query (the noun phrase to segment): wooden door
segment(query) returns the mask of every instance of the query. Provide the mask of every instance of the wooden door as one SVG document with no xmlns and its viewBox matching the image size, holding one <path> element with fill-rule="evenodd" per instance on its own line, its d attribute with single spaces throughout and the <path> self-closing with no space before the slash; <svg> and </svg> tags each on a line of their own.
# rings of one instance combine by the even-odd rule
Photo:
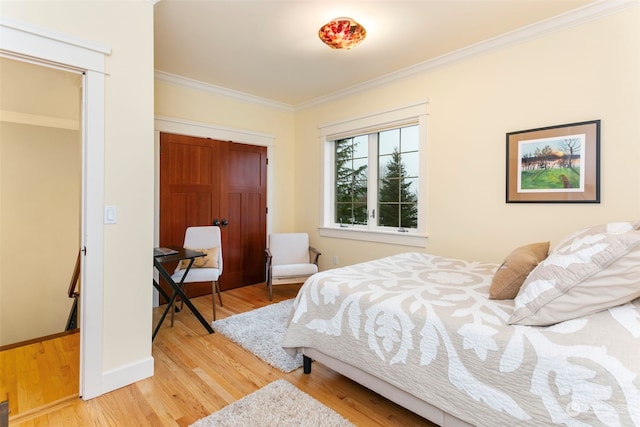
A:
<svg viewBox="0 0 640 427">
<path fill-rule="evenodd" d="M 220 218 L 223 228 L 224 280 L 220 282 L 222 290 L 261 282 L 265 281 L 265 261 L 264 250 L 266 246 L 266 168 L 267 164 L 266 147 L 255 146 L 233 143 L 221 143 L 220 148 L 220 159 L 224 159 L 224 163 L 220 167 L 221 172 L 220 181 Z"/>
<path fill-rule="evenodd" d="M 162 133 L 160 143 L 160 246 L 179 246 L 183 244 L 185 230 L 188 226 L 211 225 L 219 221 L 221 228 L 224 270 L 219 282 L 221 290 L 225 290 L 264 281 L 264 250 L 266 242 L 266 147 L 260 147 L 195 137 Z M 189 284 L 188 296 L 204 295 L 211 292 L 210 283 Z"/>
</svg>

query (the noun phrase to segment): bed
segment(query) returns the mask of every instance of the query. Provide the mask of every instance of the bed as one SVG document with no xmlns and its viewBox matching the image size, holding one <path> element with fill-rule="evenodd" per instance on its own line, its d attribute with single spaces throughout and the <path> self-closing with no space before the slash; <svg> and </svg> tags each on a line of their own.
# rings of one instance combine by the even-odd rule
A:
<svg viewBox="0 0 640 427">
<path fill-rule="evenodd" d="M 513 299 L 492 299 L 488 296 L 503 265 L 453 259 L 421 253 L 405 253 L 319 273 L 306 280 L 295 300 L 283 346 L 290 354 L 301 352 L 305 357 L 305 373 L 311 372 L 311 360 L 322 363 L 441 426 L 551 425 L 584 426 L 640 426 L 640 223 L 615 223 L 584 229 L 562 241 L 544 260 L 534 263 Z"/>
</svg>

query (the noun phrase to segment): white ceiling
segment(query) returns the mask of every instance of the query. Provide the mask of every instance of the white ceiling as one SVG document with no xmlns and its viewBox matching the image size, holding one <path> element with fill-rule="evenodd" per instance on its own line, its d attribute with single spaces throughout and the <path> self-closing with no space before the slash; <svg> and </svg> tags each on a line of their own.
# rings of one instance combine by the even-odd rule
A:
<svg viewBox="0 0 640 427">
<path fill-rule="evenodd" d="M 376 1 L 372 0 L 345 1 L 287 0 L 161 0 L 155 7 L 155 67 L 157 71 L 292 106 L 297 106 L 398 72 L 414 66 L 563 14 L 578 14 L 574 10 L 596 2 L 592 0 L 453 0 Z M 352 50 L 334 50 L 321 43 L 317 35 L 318 29 L 329 20 L 341 16 L 352 17 L 364 26 L 368 34 L 366 40 Z"/>
</svg>

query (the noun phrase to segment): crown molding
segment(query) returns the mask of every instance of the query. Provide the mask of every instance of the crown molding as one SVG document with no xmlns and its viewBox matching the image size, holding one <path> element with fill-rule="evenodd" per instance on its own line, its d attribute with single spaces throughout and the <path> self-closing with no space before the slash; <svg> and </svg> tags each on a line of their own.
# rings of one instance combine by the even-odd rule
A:
<svg viewBox="0 0 640 427">
<path fill-rule="evenodd" d="M 156 70 L 155 75 L 155 80 L 204 91 L 246 102 L 254 103 L 293 112 L 306 109 L 407 78 L 414 75 L 492 50 L 579 25 L 608 15 L 639 6 L 640 0 L 601 0 L 583 7 L 525 27 L 483 41 L 374 79 L 295 105 L 287 104 L 259 97 Z"/>
<path fill-rule="evenodd" d="M 411 76 L 420 73 L 495 49 L 575 26 L 624 10 L 639 6 L 640 0 L 600 0 L 600 1 L 537 23 L 501 35 L 460 49 L 366 82 L 296 105 L 296 111 L 308 108 L 391 83 Z"/>
<path fill-rule="evenodd" d="M 194 89 L 237 100 L 266 106 L 293 112 L 295 108 L 291 105 L 287 104 L 248 94 L 243 92 L 237 91 L 187 78 L 155 69 L 155 80 L 161 82 L 175 85 Z"/>
</svg>

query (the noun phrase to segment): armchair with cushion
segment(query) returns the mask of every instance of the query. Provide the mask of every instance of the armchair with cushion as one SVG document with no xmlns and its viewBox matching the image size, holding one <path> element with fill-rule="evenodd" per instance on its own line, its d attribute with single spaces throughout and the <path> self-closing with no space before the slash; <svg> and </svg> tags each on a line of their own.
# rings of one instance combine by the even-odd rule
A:
<svg viewBox="0 0 640 427">
<path fill-rule="evenodd" d="M 318 272 L 318 259 L 321 254 L 313 247 L 309 247 L 309 239 L 307 233 L 274 233 L 269 236 L 268 242 L 268 246 L 265 250 L 266 258 L 267 285 L 269 294 L 269 299 L 272 300 L 273 291 L 272 290 L 273 285 L 286 284 L 302 283 L 309 277 Z"/>
</svg>

